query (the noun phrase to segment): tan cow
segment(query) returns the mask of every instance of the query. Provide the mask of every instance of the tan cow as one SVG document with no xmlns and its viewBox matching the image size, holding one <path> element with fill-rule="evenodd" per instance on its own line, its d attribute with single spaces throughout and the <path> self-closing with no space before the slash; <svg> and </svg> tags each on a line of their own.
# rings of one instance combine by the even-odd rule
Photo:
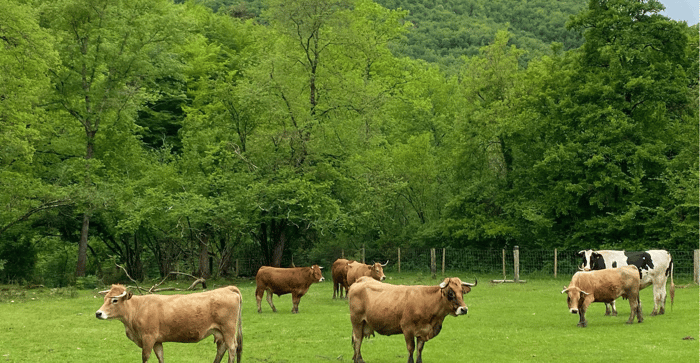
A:
<svg viewBox="0 0 700 363">
<path fill-rule="evenodd" d="M 272 295 L 273 293 L 279 296 L 290 293 L 292 294 L 292 300 L 293 304 L 292 313 L 298 313 L 298 305 L 302 296 L 305 295 L 312 283 L 325 281 L 321 271 L 322 267 L 316 265 L 309 267 L 279 268 L 264 266 L 259 269 L 256 275 L 256 283 L 257 287 L 255 292 L 257 301 L 258 313 L 262 313 L 261 303 L 264 292 L 267 291 L 267 302 L 275 313 L 277 310 L 272 301 Z"/>
<path fill-rule="evenodd" d="M 636 314 L 639 323 L 643 322 L 642 308 L 639 296 L 641 272 L 635 265 L 624 267 L 590 271 L 580 271 L 574 274 L 570 283 L 561 293 L 567 293 L 568 306 L 572 314 L 579 314 L 580 320 L 577 326 L 586 328 L 587 324 L 585 313 L 591 303 L 596 302 L 612 303 L 616 299 L 621 296 L 629 301 L 631 312 L 627 324 L 632 324 Z"/>
<path fill-rule="evenodd" d="M 135 296 L 122 285 L 112 285 L 110 290 L 100 292 L 104 296 L 104 303 L 100 309 L 96 311 L 96 319 L 117 319 L 124 324 L 127 337 L 142 348 L 142 361 L 147 362 L 153 349 L 159 362 L 163 363 L 163 342 L 177 342 L 188 343 L 200 341 L 208 336 L 213 335 L 217 346 L 217 353 L 213 363 L 219 363 L 228 349 L 228 362 L 232 363 L 235 357 L 240 363 L 242 348 L 241 313 L 242 297 L 238 287 L 229 286 L 210 291 L 183 295 L 153 295 Z"/>
<path fill-rule="evenodd" d="M 378 281 L 384 281 L 386 277 L 383 271 L 383 267 L 384 267 L 389 263 L 381 264 L 377 262 L 370 265 L 365 264 L 360 262 L 355 261 L 348 264 L 347 279 L 347 285 L 350 286 L 356 281 L 364 276 L 368 276 Z"/>
<path fill-rule="evenodd" d="M 441 284 L 434 286 L 406 286 L 381 283 L 367 277 L 363 277 L 350 287 L 348 296 L 351 322 L 353 327 L 352 338 L 354 349 L 353 362 L 358 363 L 364 362 L 361 353 L 362 338 L 372 336 L 376 332 L 382 335 L 404 334 L 409 355 L 408 362 L 413 363 L 413 349 L 418 348 L 417 363 L 422 362 L 422 350 L 425 343 L 440 333 L 445 316 L 450 315 L 457 316 L 467 314 L 467 307 L 463 300 L 463 295 L 469 292 L 477 283 L 472 284 L 463 282 L 458 278 L 446 278 Z"/>
<path fill-rule="evenodd" d="M 347 273 L 349 269 L 349 264 L 355 262 L 354 260 L 349 260 L 342 258 L 335 260 L 332 266 L 333 290 L 333 299 L 336 299 L 336 293 L 339 298 L 343 298 L 343 292 L 344 290 L 347 297 L 347 291 L 349 287 L 347 280 Z"/>
</svg>

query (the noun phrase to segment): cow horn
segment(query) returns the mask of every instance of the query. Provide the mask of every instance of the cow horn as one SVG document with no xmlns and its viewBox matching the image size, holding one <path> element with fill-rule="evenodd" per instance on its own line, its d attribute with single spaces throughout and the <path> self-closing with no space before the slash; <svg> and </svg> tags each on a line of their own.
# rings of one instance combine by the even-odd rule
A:
<svg viewBox="0 0 700 363">
<path fill-rule="evenodd" d="M 384 264 L 379 264 L 383 267 L 387 266 L 387 265 L 389 261 L 388 259 L 387 262 Z"/>
<path fill-rule="evenodd" d="M 126 296 L 128 292 L 126 289 L 122 294 L 116 296 L 112 296 L 112 298 L 120 298 Z"/>
<path fill-rule="evenodd" d="M 586 295 L 590 295 L 590 294 L 584 291 L 581 291 L 582 294 Z"/>
<path fill-rule="evenodd" d="M 325 267 L 319 266 L 319 269 L 323 269 Z"/>
<path fill-rule="evenodd" d="M 579 267 L 579 271 L 585 271 L 583 262 Z"/>
<path fill-rule="evenodd" d="M 471 284 L 472 283 L 462 282 L 462 285 L 466 286 L 473 287 L 477 285 L 478 281 L 479 280 L 475 279 L 475 283 Z"/>
<path fill-rule="evenodd" d="M 567 287 L 563 287 L 565 288 L 561 291 L 561 295 L 562 294 L 568 291 L 568 288 Z"/>
<path fill-rule="evenodd" d="M 448 284 L 449 280 L 447 277 L 443 282 L 439 284 L 439 286 L 441 289 L 445 288 Z"/>
</svg>

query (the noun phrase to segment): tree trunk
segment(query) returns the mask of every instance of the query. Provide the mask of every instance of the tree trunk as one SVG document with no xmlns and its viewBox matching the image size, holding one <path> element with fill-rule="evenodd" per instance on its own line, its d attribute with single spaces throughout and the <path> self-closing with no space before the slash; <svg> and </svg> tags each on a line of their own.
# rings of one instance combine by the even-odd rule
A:
<svg viewBox="0 0 700 363">
<path fill-rule="evenodd" d="M 209 266 L 209 260 L 208 245 L 209 235 L 205 233 L 201 235 L 201 240 L 199 240 L 199 263 L 198 276 L 206 279 L 210 277 L 211 273 Z"/>
<path fill-rule="evenodd" d="M 78 257 L 75 276 L 78 277 L 84 277 L 86 272 L 87 258 L 87 254 L 88 234 L 90 217 L 88 212 L 85 212 L 83 216 L 83 220 L 82 224 L 80 241 L 79 242 Z"/>
</svg>

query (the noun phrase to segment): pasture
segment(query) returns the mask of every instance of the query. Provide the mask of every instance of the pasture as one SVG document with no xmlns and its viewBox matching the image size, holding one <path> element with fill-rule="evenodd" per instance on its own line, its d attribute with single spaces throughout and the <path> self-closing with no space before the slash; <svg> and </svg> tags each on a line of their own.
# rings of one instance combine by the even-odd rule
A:
<svg viewBox="0 0 700 363">
<path fill-rule="evenodd" d="M 645 317 L 643 324 L 625 325 L 629 312 L 628 301 L 617 300 L 619 316 L 604 317 L 604 303 L 594 303 L 587 314 L 588 328 L 577 328 L 578 316 L 568 313 L 565 295 L 560 294 L 562 287 L 570 282 L 567 278 L 534 280 L 529 278 L 526 284 L 489 284 L 490 276 L 478 276 L 462 273 L 447 273 L 470 283 L 477 277 L 480 283 L 464 298 L 470 310 L 467 316 L 446 317 L 441 334 L 426 343 L 423 356 L 425 362 L 541 362 L 566 361 L 607 362 L 624 357 L 624 361 L 650 361 L 699 362 L 699 293 L 697 284 L 677 289 L 673 308 L 668 300 L 666 315 L 649 317 L 653 304 L 651 287 L 642 290 L 641 296 Z M 93 316 L 102 303 L 102 297 L 94 290 L 55 289 L 11 290 L 0 293 L 0 362 L 140 362 L 140 349 L 125 336 L 123 325 L 118 321 L 100 321 Z M 347 300 L 332 300 L 330 273 L 326 272 L 326 281 L 312 286 L 299 305 L 299 314 L 291 315 L 291 295 L 273 298 L 279 312 L 273 314 L 263 298 L 262 315 L 256 312 L 255 280 L 210 281 L 210 288 L 233 283 L 243 292 L 243 362 L 350 362 L 353 354 Z M 364 359 L 369 363 L 405 363 L 407 356 L 403 336 L 376 336 L 364 341 L 362 349 Z M 165 362 L 211 362 L 216 353 L 212 337 L 195 344 L 164 343 Z M 387 273 L 387 284 L 436 284 L 440 282 L 425 275 Z M 190 283 L 182 282 L 180 287 L 187 287 Z M 150 362 L 158 362 L 153 354 Z M 680 285 L 689 281 L 675 281 Z"/>
</svg>

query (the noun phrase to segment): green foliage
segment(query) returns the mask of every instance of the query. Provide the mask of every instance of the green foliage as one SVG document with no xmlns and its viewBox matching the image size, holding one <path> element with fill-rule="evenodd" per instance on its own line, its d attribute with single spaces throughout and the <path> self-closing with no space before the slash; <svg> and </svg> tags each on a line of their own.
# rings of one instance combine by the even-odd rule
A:
<svg viewBox="0 0 700 363">
<path fill-rule="evenodd" d="M 124 279 L 119 264 L 135 279 L 164 277 L 174 270 L 210 277 L 232 274 L 236 259 L 249 261 L 244 268 L 254 272 L 258 264 L 309 264 L 338 257 L 342 249 L 383 251 L 405 246 L 495 248 L 504 246 L 578 248 L 694 248 L 697 240 L 698 200 L 698 30 L 658 15 L 661 5 L 655 1 L 558 1 L 508 1 L 414 2 L 353 0 L 152 2 L 85 0 L 40 1 L 30 8 L 24 0 L 0 4 L 0 61 L 0 250 L 26 253 L 22 264 L 3 254 L 3 279 L 25 279 L 56 286 L 93 283 L 92 277 L 75 279 L 73 268 L 106 281 Z"/>
</svg>

